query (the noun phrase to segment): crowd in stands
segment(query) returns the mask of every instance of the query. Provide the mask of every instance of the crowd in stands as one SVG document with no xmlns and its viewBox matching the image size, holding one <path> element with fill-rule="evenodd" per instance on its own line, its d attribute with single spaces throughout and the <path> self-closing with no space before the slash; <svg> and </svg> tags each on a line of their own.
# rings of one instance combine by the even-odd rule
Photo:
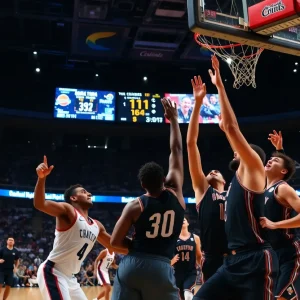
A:
<svg viewBox="0 0 300 300">
<path fill-rule="evenodd" d="M 169 137 L 133 137 L 129 138 L 119 137 L 112 137 L 108 139 L 101 137 L 88 138 L 81 136 L 71 138 L 67 136 L 59 140 L 55 138 L 50 139 L 36 135 L 31 135 L 18 132 L 5 138 L 5 143 L 2 143 L 0 159 L 0 184 L 18 188 L 22 186 L 32 189 L 36 181 L 35 167 L 41 162 L 43 155 L 47 155 L 49 164 L 53 164 L 55 168 L 47 180 L 47 190 L 64 189 L 73 183 L 80 183 L 93 193 L 102 194 L 109 193 L 138 195 L 143 192 L 137 177 L 139 168 L 146 162 L 155 161 L 163 166 L 166 173 L 168 168 L 169 146 Z M 232 175 L 228 169 L 228 162 L 234 157 L 224 135 L 214 138 L 199 139 L 199 147 L 201 151 L 202 162 L 204 171 L 208 172 L 212 169 L 218 169 L 224 174 L 225 178 L 231 178 Z M 297 161 L 300 153 L 297 153 L 297 139 L 292 135 L 284 134 L 284 144 L 286 152 Z M 264 148 L 268 157 L 274 149 L 267 139 L 268 133 L 259 136 L 255 135 L 248 138 L 250 142 L 256 143 Z M 188 197 L 194 196 L 188 169 L 186 147 L 184 142 L 184 156 L 185 168 L 184 195 Z"/>
</svg>

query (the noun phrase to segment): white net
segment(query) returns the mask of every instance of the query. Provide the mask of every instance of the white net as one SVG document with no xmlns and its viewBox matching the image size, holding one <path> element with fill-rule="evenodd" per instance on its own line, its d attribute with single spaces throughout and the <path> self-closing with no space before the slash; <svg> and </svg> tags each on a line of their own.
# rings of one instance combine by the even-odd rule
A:
<svg viewBox="0 0 300 300">
<path fill-rule="evenodd" d="M 233 88 L 239 89 L 243 85 L 249 86 L 252 85 L 252 87 L 256 88 L 255 73 L 258 60 L 263 50 L 264 49 L 251 46 L 234 43 L 216 38 L 201 35 L 196 33 L 195 36 L 195 40 L 200 46 L 208 49 L 227 63 L 234 77 Z"/>
</svg>

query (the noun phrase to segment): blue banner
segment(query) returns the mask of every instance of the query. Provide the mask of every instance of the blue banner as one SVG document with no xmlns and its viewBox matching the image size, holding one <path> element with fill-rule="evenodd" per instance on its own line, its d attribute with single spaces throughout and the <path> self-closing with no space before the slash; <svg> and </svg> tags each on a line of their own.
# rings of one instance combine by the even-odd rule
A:
<svg viewBox="0 0 300 300">
<path fill-rule="evenodd" d="M 95 195 L 92 197 L 92 201 L 98 203 L 127 203 L 131 201 L 136 199 L 138 197 L 122 196 L 98 195 Z M 20 198 L 25 199 L 33 199 L 35 193 L 28 191 L 11 190 L 5 189 L 0 189 L 0 197 Z M 64 194 L 50 193 L 46 193 L 46 199 L 49 200 L 60 201 L 64 201 Z M 185 202 L 188 204 L 195 204 L 195 198 L 191 197 L 185 197 Z M 296 190 L 297 195 L 300 196 L 300 190 Z"/>
</svg>

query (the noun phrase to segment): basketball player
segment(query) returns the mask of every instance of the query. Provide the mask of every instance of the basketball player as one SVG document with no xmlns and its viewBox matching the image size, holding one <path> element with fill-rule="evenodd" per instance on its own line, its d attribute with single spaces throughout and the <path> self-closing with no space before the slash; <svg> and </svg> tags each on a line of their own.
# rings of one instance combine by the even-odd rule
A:
<svg viewBox="0 0 300 300">
<path fill-rule="evenodd" d="M 105 300 L 109 300 L 109 295 L 111 290 L 111 286 L 109 276 L 109 268 L 111 267 L 117 269 L 117 265 L 115 263 L 115 253 L 107 248 L 107 249 L 102 250 L 96 259 L 94 265 L 94 272 L 97 277 L 98 281 L 100 284 L 104 289 L 105 290 L 101 291 L 97 298 L 93 299 L 96 300 L 101 299 L 103 296 Z"/>
<path fill-rule="evenodd" d="M 267 163 L 265 167 L 267 178 L 267 188 L 265 192 L 265 217 L 262 217 L 260 223 L 263 228 L 268 228 L 267 234 L 267 238 L 276 252 L 279 260 L 279 275 L 276 288 L 276 298 L 280 300 L 289 299 L 297 299 L 300 294 L 300 279 L 299 275 L 300 269 L 300 244 L 299 240 L 295 235 L 293 228 L 300 228 L 300 199 L 295 191 L 287 182 L 294 174 L 296 170 L 294 160 L 282 153 L 274 152 L 272 156 Z M 292 217 L 293 210 L 297 212 L 297 216 Z M 282 137 L 280 133 L 277 137 L 279 141 Z M 279 148 L 283 149 L 282 144 Z M 274 138 L 270 140 L 273 143 Z"/>
<path fill-rule="evenodd" d="M 189 167 L 191 177 L 196 200 L 196 208 L 198 212 L 201 246 L 203 252 L 202 267 L 202 278 L 203 282 L 209 279 L 223 263 L 223 258 L 227 251 L 227 241 L 225 232 L 224 209 L 226 192 L 224 191 L 225 181 L 221 173 L 217 170 L 212 170 L 206 177 L 203 171 L 201 162 L 200 153 L 197 146 L 197 142 L 199 130 L 199 125 L 198 118 L 203 100 L 206 94 L 206 86 L 203 84 L 200 76 L 196 77 L 192 81 L 193 91 L 195 99 L 195 104 L 188 129 L 187 138 L 187 143 Z"/>
<path fill-rule="evenodd" d="M 188 231 L 189 223 L 186 216 L 183 222 L 181 231 L 178 239 L 176 245 L 176 254 L 172 260 L 171 263 L 174 267 L 175 272 L 176 284 L 180 291 L 181 298 L 185 300 L 192 300 L 194 291 L 197 273 L 196 268 L 196 264 L 200 266 L 201 258 L 201 254 L 200 241 L 199 236 L 193 234 Z"/>
<path fill-rule="evenodd" d="M 10 293 L 11 286 L 13 286 L 13 273 L 16 273 L 16 271 L 19 265 L 19 259 L 20 255 L 19 251 L 15 248 L 14 247 L 15 242 L 13 237 L 8 237 L 6 247 L 3 247 L 0 251 L 0 295 L 1 293 L 2 287 L 5 282 L 5 288 L 3 296 L 3 300 L 7 299 Z"/>
<path fill-rule="evenodd" d="M 264 216 L 264 202 L 265 172 L 264 167 L 265 153 L 261 148 L 255 145 L 249 145 L 240 130 L 235 116 L 230 104 L 220 75 L 219 66 L 219 62 L 215 56 L 212 56 L 212 63 L 214 74 L 210 69 L 209 72 L 212 82 L 218 89 L 221 112 L 220 128 L 224 131 L 229 142 L 234 152 L 234 158 L 229 166 L 236 171 L 227 193 L 226 202 L 226 215 L 225 229 L 228 241 L 229 255 L 224 258 L 224 263 L 218 270 L 202 287 L 198 292 L 195 299 L 210 300 L 224 300 L 231 296 L 245 300 L 257 300 L 274 299 L 274 285 L 278 270 L 278 260 L 276 254 L 272 249 L 269 243 L 262 238 L 260 226 L 260 217 Z"/>
<path fill-rule="evenodd" d="M 171 154 L 169 160 L 169 173 L 164 179 L 164 172 L 161 166 L 153 162 L 147 163 L 141 167 L 138 177 L 146 193 L 126 205 L 112 233 L 111 242 L 112 246 L 125 248 L 129 245 L 129 255 L 125 256 L 120 263 L 115 278 L 112 300 L 179 300 L 179 295 L 175 280 L 173 268 L 170 264 L 183 222 L 185 207 L 184 199 L 182 194 L 183 174 L 182 140 L 177 117 L 178 117 L 176 105 L 173 106 L 170 100 L 162 99 L 166 117 L 170 122 L 171 131 L 170 138 Z M 126 239 L 126 235 L 133 224 L 135 232 L 131 243 Z"/>
<path fill-rule="evenodd" d="M 47 159 L 44 155 L 44 161 L 36 168 L 38 178 L 34 193 L 34 207 L 39 210 L 49 215 L 56 217 L 56 223 L 55 238 L 53 248 L 46 261 L 41 264 L 38 270 L 37 278 L 42 297 L 46 300 L 85 300 L 87 299 L 79 284 L 73 274 L 77 274 L 80 270 L 81 265 L 87 255 L 93 247 L 96 240 L 106 247 L 110 247 L 110 237 L 103 226 L 99 221 L 91 219 L 88 215 L 88 211 L 92 204 L 92 195 L 88 192 L 80 185 L 74 185 L 66 190 L 64 196 L 66 202 L 45 201 L 45 185 L 46 177 L 50 174 L 54 167 L 52 166 L 48 167 Z M 126 253 L 127 251 L 125 247 L 121 247 L 121 249 L 112 249 L 115 251 Z"/>
</svg>

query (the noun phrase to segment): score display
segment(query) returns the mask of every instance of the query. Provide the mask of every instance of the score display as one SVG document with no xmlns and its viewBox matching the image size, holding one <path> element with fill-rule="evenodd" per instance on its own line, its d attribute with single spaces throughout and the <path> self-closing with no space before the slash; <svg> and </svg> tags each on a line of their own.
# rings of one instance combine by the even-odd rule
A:
<svg viewBox="0 0 300 300">
<path fill-rule="evenodd" d="M 89 90 L 66 88 L 56 88 L 56 92 L 54 112 L 54 118 L 79 119 L 91 120 L 114 121 L 115 119 L 115 93 L 108 91 Z"/>
<path fill-rule="evenodd" d="M 164 110 L 161 101 L 162 95 L 157 93 L 146 93 L 124 92 L 118 92 L 118 121 L 124 122 L 143 123 L 164 123 Z"/>
</svg>

